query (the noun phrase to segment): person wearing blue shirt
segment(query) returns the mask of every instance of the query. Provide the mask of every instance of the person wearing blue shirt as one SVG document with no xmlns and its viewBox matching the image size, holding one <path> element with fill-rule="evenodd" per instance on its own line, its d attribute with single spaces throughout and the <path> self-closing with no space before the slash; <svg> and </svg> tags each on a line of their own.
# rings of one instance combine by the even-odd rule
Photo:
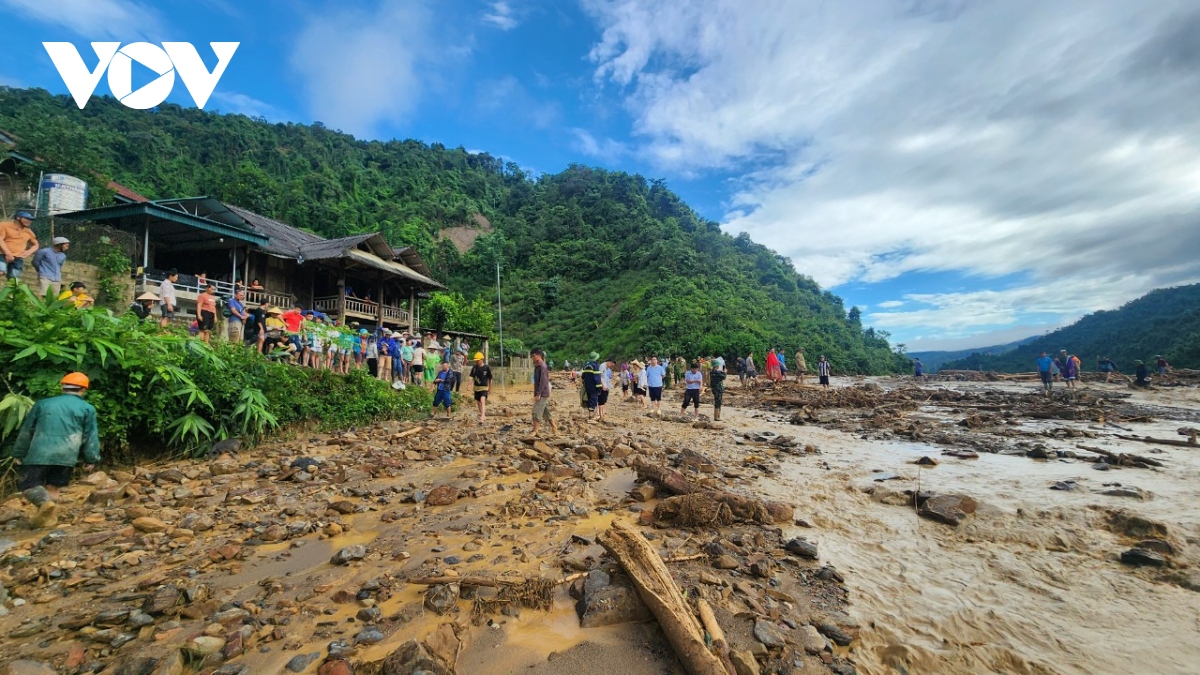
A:
<svg viewBox="0 0 1200 675">
<path fill-rule="evenodd" d="M 61 293 L 61 271 L 66 259 L 66 253 L 70 244 L 69 239 L 62 237 L 54 237 L 51 248 L 41 248 L 34 253 L 31 262 L 37 274 L 38 280 L 38 295 L 44 298 L 48 289 L 52 290 L 55 298 Z"/>
<path fill-rule="evenodd" d="M 651 357 L 650 364 L 646 369 L 647 383 L 653 414 L 661 416 L 661 406 L 663 386 L 666 373 L 666 368 L 659 364 L 657 357 Z"/>
<path fill-rule="evenodd" d="M 244 323 L 248 316 L 244 303 L 245 294 L 244 290 L 238 289 L 231 298 L 227 301 L 227 308 L 230 313 L 227 323 L 227 336 L 230 342 L 236 344 L 241 342 L 243 338 L 244 327 Z"/>
<path fill-rule="evenodd" d="M 1052 369 L 1054 364 L 1052 359 L 1043 350 L 1037 360 L 1037 365 L 1039 374 L 1043 387 L 1043 395 L 1049 396 L 1052 389 Z"/>
<path fill-rule="evenodd" d="M 435 389 L 431 417 L 435 416 L 439 405 L 444 405 L 448 419 L 452 414 L 452 391 L 455 377 L 455 373 L 450 370 L 450 365 L 448 361 L 441 361 L 440 368 L 434 379 Z"/>
<path fill-rule="evenodd" d="M 699 411 L 700 399 L 703 389 L 703 385 L 704 377 L 701 371 L 699 362 L 691 362 L 689 370 L 684 374 L 685 390 L 680 416 L 684 418 L 689 403 L 694 404 L 694 416 L 699 418 Z"/>
</svg>

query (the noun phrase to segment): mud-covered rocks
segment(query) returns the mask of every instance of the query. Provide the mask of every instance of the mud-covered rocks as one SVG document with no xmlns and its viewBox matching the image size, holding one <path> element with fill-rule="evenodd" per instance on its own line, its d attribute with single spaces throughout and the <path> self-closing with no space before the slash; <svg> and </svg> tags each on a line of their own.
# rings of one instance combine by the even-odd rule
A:
<svg viewBox="0 0 1200 675">
<path fill-rule="evenodd" d="M 817 544 L 798 537 L 792 539 L 785 543 L 784 547 L 788 552 L 803 558 L 815 560 L 819 558 Z"/>
<path fill-rule="evenodd" d="M 918 514 L 923 517 L 954 526 L 961 524 L 966 518 L 977 510 L 977 502 L 969 496 L 958 494 L 943 494 L 929 497 L 919 506 Z"/>
<path fill-rule="evenodd" d="M 331 564 L 342 565 L 365 558 L 367 553 L 365 545 L 357 544 L 345 547 L 336 552 L 330 560 Z"/>
<path fill-rule="evenodd" d="M 444 484 L 433 488 L 426 496 L 425 503 L 430 506 L 447 506 L 456 502 L 459 496 L 459 489 L 451 485 Z"/>
<path fill-rule="evenodd" d="M 1133 548 L 1123 552 L 1120 557 L 1120 561 L 1124 564 L 1134 566 L 1143 566 L 1164 567 L 1168 565 L 1168 561 L 1163 554 L 1153 550 L 1142 548 Z"/>
<path fill-rule="evenodd" d="M 622 575 L 612 576 L 600 570 L 593 570 L 586 578 L 583 585 L 583 596 L 577 605 L 582 627 L 587 628 L 633 622 L 647 621 L 652 618 L 649 611 L 642 602 L 631 582 Z"/>
</svg>

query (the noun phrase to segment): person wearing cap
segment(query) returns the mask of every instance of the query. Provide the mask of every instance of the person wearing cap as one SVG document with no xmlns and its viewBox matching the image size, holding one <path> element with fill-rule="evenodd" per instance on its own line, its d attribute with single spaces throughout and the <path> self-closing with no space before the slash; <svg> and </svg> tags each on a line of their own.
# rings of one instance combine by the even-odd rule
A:
<svg viewBox="0 0 1200 675">
<path fill-rule="evenodd" d="M 714 409 L 713 421 L 720 421 L 726 375 L 724 360 L 719 357 L 713 361 L 713 366 L 710 372 L 709 377 L 710 388 L 712 392 Z"/>
<path fill-rule="evenodd" d="M 1135 376 L 1134 385 L 1140 387 L 1150 387 L 1149 370 L 1142 360 L 1134 360 L 1135 370 Z"/>
<path fill-rule="evenodd" d="M 160 284 L 160 308 L 162 317 L 160 323 L 160 328 L 166 328 L 169 324 L 174 315 L 178 305 L 175 290 L 174 283 L 178 281 L 179 275 L 178 270 L 173 268 L 168 271 L 166 278 Z"/>
<path fill-rule="evenodd" d="M 19 279 L 26 259 L 36 253 L 40 247 L 36 235 L 31 228 L 33 217 L 28 211 L 21 210 L 15 214 L 13 220 L 0 222 L 0 250 L 3 254 L 3 259 L 0 263 L 0 273 L 4 274 L 8 279 Z"/>
<path fill-rule="evenodd" d="M 433 379 L 434 393 L 431 416 L 435 416 L 439 405 L 444 405 L 448 420 L 452 415 L 452 391 L 456 374 L 451 370 L 449 361 L 442 361 L 439 369 Z"/>
<path fill-rule="evenodd" d="M 473 387 L 473 392 L 479 414 L 478 421 L 483 424 L 486 420 L 486 402 L 491 390 L 491 385 L 493 378 L 492 370 L 486 362 L 483 352 L 475 352 L 474 357 L 474 364 L 469 372 Z"/>
<path fill-rule="evenodd" d="M 377 343 L 378 358 L 377 367 L 377 378 L 386 382 L 390 382 L 392 374 L 392 351 L 394 344 L 391 340 L 391 331 L 387 329 L 383 329 L 382 334 Z"/>
<path fill-rule="evenodd" d="M 75 281 L 70 285 L 69 289 L 61 292 L 58 296 L 58 300 L 63 301 L 68 300 L 72 301 L 76 309 L 90 308 L 94 306 L 94 299 L 88 295 L 86 284 L 81 281 Z"/>
<path fill-rule="evenodd" d="M 283 340 L 284 333 L 286 330 L 286 325 L 281 318 L 282 310 L 277 307 L 270 307 L 266 312 L 266 317 L 264 321 L 264 332 L 265 338 L 263 344 L 263 354 L 270 354 Z"/>
<path fill-rule="evenodd" d="M 685 416 L 689 401 L 694 405 L 694 416 L 698 418 L 700 401 L 703 390 L 704 377 L 698 361 L 693 361 L 690 365 L 690 369 L 686 372 L 683 379 L 685 386 L 684 394 L 680 416 Z"/>
<path fill-rule="evenodd" d="M 589 412 L 589 417 L 594 419 L 599 403 L 599 396 L 602 389 L 601 376 L 601 369 L 598 361 L 600 357 L 598 353 L 594 351 L 588 355 L 588 360 L 584 365 L 581 372 L 581 377 L 583 388 L 583 397 L 582 402 Z"/>
<path fill-rule="evenodd" d="M 51 289 L 56 297 L 61 291 L 61 278 L 62 268 L 67 258 L 66 253 L 70 243 L 66 237 L 54 237 L 50 248 L 42 248 L 33 254 L 31 262 L 38 277 L 38 295 L 44 297 Z"/>
<path fill-rule="evenodd" d="M 152 315 L 154 304 L 160 299 L 151 292 L 145 292 L 137 297 L 129 307 L 129 311 L 138 317 L 139 323 L 144 321 Z"/>
<path fill-rule="evenodd" d="M 804 354 L 804 350 L 801 346 L 797 350 L 794 356 L 794 366 L 796 377 L 796 381 L 800 384 L 804 384 L 804 380 L 807 370 L 807 366 Z"/>
<path fill-rule="evenodd" d="M 95 408 L 82 399 L 90 385 L 88 377 L 81 372 L 72 372 L 63 377 L 60 383 L 62 394 L 36 402 L 23 420 L 16 440 L 9 453 L 21 466 L 21 477 L 18 488 L 26 499 L 38 508 L 32 522 L 35 528 L 48 528 L 57 524 L 56 505 L 60 488 L 68 486 L 74 467 L 82 456 L 87 472 L 101 459 Z"/>
</svg>

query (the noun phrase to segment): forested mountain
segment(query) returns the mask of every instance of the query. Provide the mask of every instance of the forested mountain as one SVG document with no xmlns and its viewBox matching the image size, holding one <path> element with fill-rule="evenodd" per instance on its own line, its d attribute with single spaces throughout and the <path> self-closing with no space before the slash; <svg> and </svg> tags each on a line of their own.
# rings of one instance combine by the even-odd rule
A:
<svg viewBox="0 0 1200 675">
<path fill-rule="evenodd" d="M 1011 372 L 1024 372 L 1034 370 L 1036 357 L 1043 351 L 1053 356 L 1063 349 L 1080 357 L 1084 370 L 1095 371 L 1098 357 L 1110 356 L 1123 372 L 1132 372 L 1132 361 L 1140 359 L 1149 363 L 1152 358 L 1161 354 L 1176 367 L 1200 368 L 1200 284 L 1185 286 L 1155 290 L 1115 310 L 1101 311 L 1085 316 L 1071 325 L 1034 339 L 1007 353 L 996 355 L 973 354 L 966 358 L 944 364 L 943 369 L 978 369 Z"/>
<path fill-rule="evenodd" d="M 1012 350 L 1035 338 L 1026 338 L 1004 344 L 978 348 L 952 351 L 946 350 L 911 352 L 906 353 L 911 358 L 919 358 L 928 372 L 937 372 L 944 364 L 971 356 L 975 354 L 988 355 L 1000 355 Z"/>
<path fill-rule="evenodd" d="M 0 129 L 19 136 L 21 153 L 42 158 L 44 167 L 82 176 L 101 174 L 152 198 L 210 195 L 329 237 L 378 230 L 394 244 L 414 244 L 430 262 L 438 278 L 467 296 L 495 297 L 495 262 L 503 267 L 505 331 L 570 359 L 593 349 L 616 356 L 763 352 L 769 345 L 827 355 L 841 372 L 883 373 L 902 367 L 906 361 L 892 352 L 885 333 L 861 326 L 858 312 L 793 268 L 791 262 L 745 236 L 731 237 L 693 211 L 661 181 L 581 166 L 534 178 L 510 161 L 417 141 L 363 141 L 319 125 L 276 123 L 166 104 L 152 111 L 129 110 L 110 97 L 94 97 L 82 111 L 67 98 L 43 91 L 0 87 Z M 482 229 L 472 248 L 461 254 L 441 232 L 449 227 Z M 93 207 L 111 197 L 95 190 Z"/>
</svg>

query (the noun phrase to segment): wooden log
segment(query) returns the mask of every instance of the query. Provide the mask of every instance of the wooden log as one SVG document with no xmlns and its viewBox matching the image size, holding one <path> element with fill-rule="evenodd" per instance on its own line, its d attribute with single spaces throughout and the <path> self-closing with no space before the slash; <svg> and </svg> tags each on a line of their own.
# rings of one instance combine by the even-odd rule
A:
<svg viewBox="0 0 1200 675">
<path fill-rule="evenodd" d="M 1151 444 L 1159 444 L 1177 447 L 1194 448 L 1200 448 L 1200 444 L 1194 443 L 1189 440 L 1185 441 L 1170 439 L 1158 439 L 1146 436 L 1146 437 L 1123 435 L 1118 434 L 1116 437 L 1121 439 L 1141 442 Z"/>
<path fill-rule="evenodd" d="M 1100 455 L 1113 460 L 1111 463 L 1120 464 L 1124 464 L 1123 460 L 1127 459 L 1131 462 L 1139 462 L 1157 467 L 1165 467 L 1161 461 L 1138 455 L 1123 453 L 1118 454 L 1096 447 L 1082 444 L 1078 444 L 1077 447 Z"/>
<path fill-rule="evenodd" d="M 686 671 L 693 675 L 732 675 L 719 658 L 709 651 L 705 643 L 703 630 L 660 557 L 647 540 L 632 527 L 619 521 L 614 521 L 610 527 L 598 536 L 599 543 L 616 559 L 633 582 L 643 602 L 655 617 Z"/>
<path fill-rule="evenodd" d="M 698 598 L 696 602 L 696 608 L 702 624 L 712 642 L 713 648 L 728 671 L 737 672 L 731 660 L 729 646 L 723 630 L 717 621 L 711 608 L 704 598 Z"/>
<path fill-rule="evenodd" d="M 713 500 L 728 505 L 733 517 L 738 520 L 769 524 L 790 521 L 791 508 L 785 504 L 754 499 L 721 490 L 711 489 L 693 482 L 677 470 L 646 462 L 638 458 L 634 465 L 639 481 L 652 481 L 674 495 L 686 495 L 700 493 Z"/>
</svg>

